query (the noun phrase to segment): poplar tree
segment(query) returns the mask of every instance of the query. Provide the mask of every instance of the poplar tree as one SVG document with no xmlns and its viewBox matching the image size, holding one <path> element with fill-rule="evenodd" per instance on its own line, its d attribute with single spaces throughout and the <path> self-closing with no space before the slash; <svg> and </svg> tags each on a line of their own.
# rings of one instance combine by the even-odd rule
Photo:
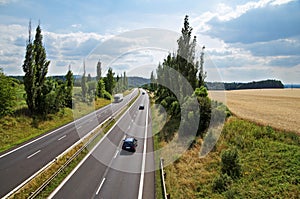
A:
<svg viewBox="0 0 300 199">
<path fill-rule="evenodd" d="M 108 93 L 112 94 L 113 92 L 114 86 L 115 88 L 115 83 L 114 74 L 111 67 L 110 69 L 109 67 L 107 74 L 107 75 L 104 81 L 105 81 L 105 89 Z"/>
<path fill-rule="evenodd" d="M 38 114 L 44 103 L 43 100 L 43 96 L 42 89 L 46 79 L 46 75 L 48 71 L 48 67 L 50 63 L 46 58 L 46 52 L 42 42 L 43 37 L 41 31 L 40 25 L 38 25 L 36 29 L 36 33 L 34 41 L 32 43 L 31 32 L 31 22 L 29 22 L 29 38 L 27 44 L 25 58 L 23 65 L 23 71 L 25 72 L 24 79 L 24 83 L 26 94 L 26 101 L 29 109 L 32 114 Z"/>
<path fill-rule="evenodd" d="M 85 62 L 83 63 L 84 67 L 84 72 L 82 76 L 81 82 L 82 96 L 83 101 L 87 100 L 86 99 L 87 91 L 87 84 L 86 75 Z"/>
<path fill-rule="evenodd" d="M 101 71 L 102 69 L 100 59 L 97 64 L 97 75 L 96 77 L 97 83 L 101 78 L 102 73 L 101 75 L 102 72 Z"/>
<path fill-rule="evenodd" d="M 66 88 L 65 103 L 66 107 L 72 108 L 72 94 L 73 90 L 74 80 L 73 74 L 71 70 L 71 68 L 69 65 L 69 69 L 65 77 L 66 79 Z"/>
</svg>

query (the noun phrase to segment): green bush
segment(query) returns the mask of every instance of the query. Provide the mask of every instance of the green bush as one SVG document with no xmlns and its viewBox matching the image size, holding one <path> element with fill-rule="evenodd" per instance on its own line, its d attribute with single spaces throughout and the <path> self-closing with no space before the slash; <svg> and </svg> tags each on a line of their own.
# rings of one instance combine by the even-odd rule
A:
<svg viewBox="0 0 300 199">
<path fill-rule="evenodd" d="M 110 100 L 112 99 L 112 97 L 110 93 L 104 90 L 103 95 L 104 98 Z"/>
<path fill-rule="evenodd" d="M 232 184 L 232 180 L 231 177 L 226 174 L 222 174 L 218 176 L 213 180 L 212 187 L 213 191 L 215 191 L 219 193 L 221 193 L 229 189 L 227 188 Z"/>
<path fill-rule="evenodd" d="M 239 162 L 239 158 L 238 153 L 236 149 L 228 149 L 221 154 L 221 166 L 222 166 L 221 170 L 223 174 L 226 174 L 232 178 L 235 179 L 239 178 L 241 175 L 241 166 Z"/>
</svg>

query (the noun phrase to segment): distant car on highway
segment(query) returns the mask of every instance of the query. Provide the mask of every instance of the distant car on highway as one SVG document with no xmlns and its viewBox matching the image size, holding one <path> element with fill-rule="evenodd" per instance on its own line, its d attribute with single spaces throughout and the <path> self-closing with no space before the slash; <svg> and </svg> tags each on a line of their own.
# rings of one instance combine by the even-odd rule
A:
<svg viewBox="0 0 300 199">
<path fill-rule="evenodd" d="M 145 92 L 142 92 L 142 95 L 145 95 Z"/>
<path fill-rule="evenodd" d="M 114 102 L 117 103 L 122 101 L 123 99 L 123 94 L 119 93 L 120 94 L 115 94 L 114 97 Z"/>
<path fill-rule="evenodd" d="M 137 144 L 137 140 L 135 138 L 131 137 L 127 137 L 123 142 L 122 149 L 128 151 L 135 152 L 136 150 Z"/>
<path fill-rule="evenodd" d="M 144 110 L 144 106 L 145 105 L 141 104 L 140 103 L 139 110 Z"/>
</svg>

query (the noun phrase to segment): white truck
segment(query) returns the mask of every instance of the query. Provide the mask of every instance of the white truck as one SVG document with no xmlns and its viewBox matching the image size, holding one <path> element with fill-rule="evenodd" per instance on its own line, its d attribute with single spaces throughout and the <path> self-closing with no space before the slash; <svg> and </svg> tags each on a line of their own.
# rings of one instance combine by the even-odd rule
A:
<svg viewBox="0 0 300 199">
<path fill-rule="evenodd" d="M 117 103 L 122 101 L 123 99 L 123 94 L 115 94 L 114 97 L 114 102 Z"/>
</svg>

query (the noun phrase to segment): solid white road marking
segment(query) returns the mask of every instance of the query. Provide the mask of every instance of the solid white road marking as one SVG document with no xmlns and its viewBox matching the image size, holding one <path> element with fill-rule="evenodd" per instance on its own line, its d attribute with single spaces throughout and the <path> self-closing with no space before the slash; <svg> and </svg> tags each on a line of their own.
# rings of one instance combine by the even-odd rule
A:
<svg viewBox="0 0 300 199">
<path fill-rule="evenodd" d="M 105 179 L 104 177 L 96 193 L 97 196 L 99 192 L 104 183 Z"/>
<path fill-rule="evenodd" d="M 41 150 L 39 150 L 29 156 L 26 158 L 28 159 L 41 152 Z"/>
<path fill-rule="evenodd" d="M 58 139 L 58 141 L 59 141 L 66 137 L 66 135 L 63 136 Z"/>
<path fill-rule="evenodd" d="M 141 174 L 139 188 L 138 199 L 142 199 L 143 191 L 144 178 L 145 166 L 146 151 L 147 137 L 148 120 L 148 107 L 147 105 L 146 116 L 145 132 L 144 139 L 144 143 L 143 154 L 142 161 Z"/>
<path fill-rule="evenodd" d="M 76 128 L 79 129 L 83 126 L 79 126 L 79 127 Z"/>
<path fill-rule="evenodd" d="M 116 158 L 119 152 L 119 150 L 117 150 L 114 156 L 114 160 Z"/>
</svg>

